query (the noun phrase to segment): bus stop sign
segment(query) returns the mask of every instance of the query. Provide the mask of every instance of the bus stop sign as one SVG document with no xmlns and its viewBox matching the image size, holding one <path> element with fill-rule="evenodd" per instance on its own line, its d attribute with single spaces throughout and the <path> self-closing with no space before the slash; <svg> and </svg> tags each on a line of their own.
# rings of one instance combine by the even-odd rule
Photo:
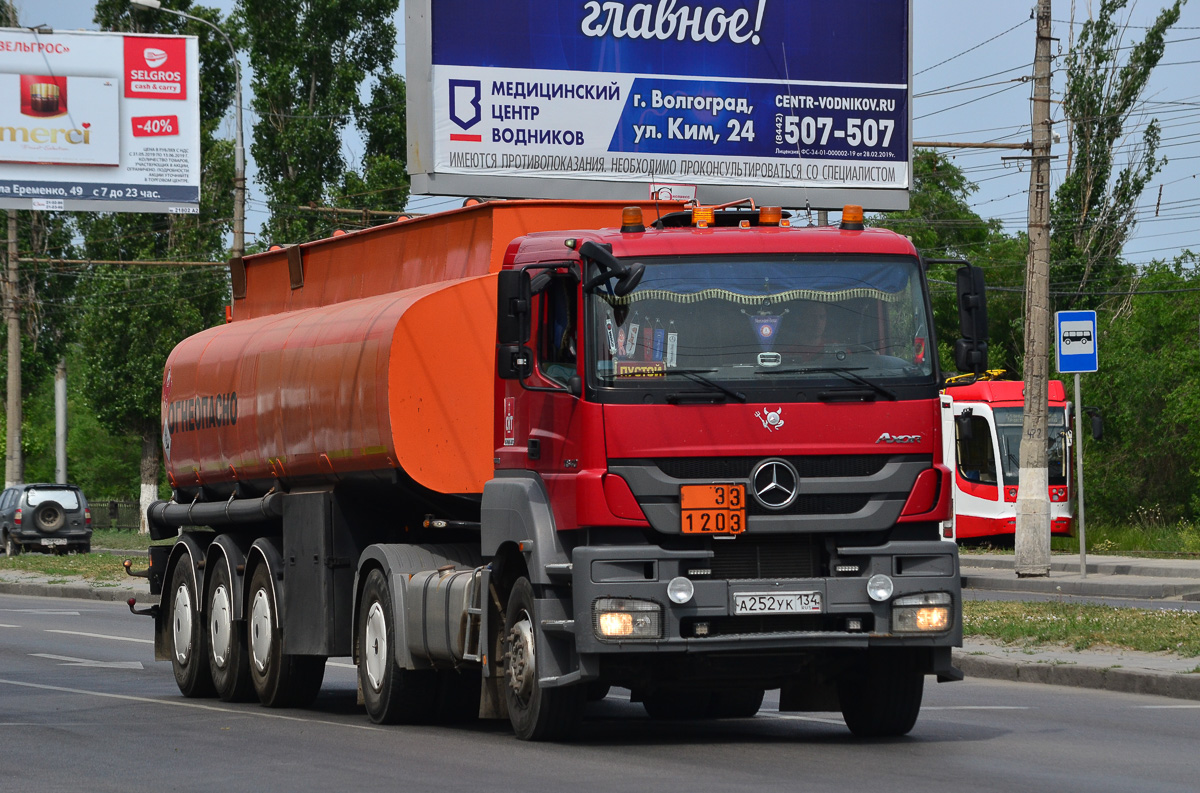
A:
<svg viewBox="0 0 1200 793">
<path fill-rule="evenodd" d="M 1096 311 L 1062 311 L 1055 314 L 1057 369 L 1060 373 L 1074 373 L 1097 372 L 1098 366 Z"/>
</svg>

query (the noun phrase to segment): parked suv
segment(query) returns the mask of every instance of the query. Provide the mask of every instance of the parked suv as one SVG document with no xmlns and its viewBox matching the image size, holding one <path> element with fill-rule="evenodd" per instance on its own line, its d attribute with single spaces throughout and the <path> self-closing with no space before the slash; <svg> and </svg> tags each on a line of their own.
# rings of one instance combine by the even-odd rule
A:
<svg viewBox="0 0 1200 793">
<path fill-rule="evenodd" d="M 90 552 L 92 531 L 90 511 L 83 493 L 75 486 L 43 483 L 22 485 L 6 489 L 0 497 L 0 538 L 8 556 L 15 556 L 23 549 L 53 550 L 62 553 L 72 549 L 84 553 Z"/>
</svg>

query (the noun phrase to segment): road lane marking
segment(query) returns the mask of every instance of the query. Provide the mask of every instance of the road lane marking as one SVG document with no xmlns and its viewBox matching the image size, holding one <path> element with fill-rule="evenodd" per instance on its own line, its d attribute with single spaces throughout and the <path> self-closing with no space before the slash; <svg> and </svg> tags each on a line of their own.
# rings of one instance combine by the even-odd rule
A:
<svg viewBox="0 0 1200 793">
<path fill-rule="evenodd" d="M 80 616 L 80 612 L 74 611 L 47 609 L 0 609 L 0 612 L 46 615 Z"/>
<path fill-rule="evenodd" d="M 976 705 L 965 705 L 961 706 L 922 706 L 921 711 L 958 711 L 981 710 L 1027 710 L 1034 709 L 1030 706 L 998 706 Z"/>
<path fill-rule="evenodd" d="M 144 670 L 144 667 L 140 661 L 119 661 L 109 662 L 63 656 L 48 654 L 36 653 L 29 656 L 53 660 L 62 661 L 62 665 L 67 665 L 97 668 L 130 669 Z"/>
<path fill-rule="evenodd" d="M 150 644 L 154 643 L 153 639 L 136 638 L 108 635 L 84 632 L 54 629 L 45 629 L 45 632 L 78 636 L 115 640 L 130 642 Z"/>
<path fill-rule="evenodd" d="M 326 664 L 328 666 L 349 669 L 357 669 L 357 666 L 355 664 L 351 664 L 340 662 L 327 661 Z"/>
<path fill-rule="evenodd" d="M 244 716 L 334 726 L 369 731 L 384 731 L 384 728 L 366 724 L 357 724 L 326 720 L 305 718 L 252 709 L 241 710 L 232 708 L 201 704 L 189 701 L 156 699 L 147 697 L 119 694 L 5 679 L 0 679 L 0 685 L 9 685 L 63 693 L 77 694 L 132 702 L 203 710 L 233 716 Z"/>
<path fill-rule="evenodd" d="M 775 712 L 759 712 L 759 716 L 784 720 L 790 720 L 812 722 L 835 725 L 838 726 L 844 726 L 845 722 L 841 719 L 821 718 L 809 716 L 805 716 Z"/>
<path fill-rule="evenodd" d="M 1142 709 L 1200 709 L 1200 704 L 1179 704 L 1175 705 L 1141 705 L 1135 707 Z"/>
<path fill-rule="evenodd" d="M 0 624 L 0 628 L 17 628 L 21 626 L 10 624 Z"/>
</svg>

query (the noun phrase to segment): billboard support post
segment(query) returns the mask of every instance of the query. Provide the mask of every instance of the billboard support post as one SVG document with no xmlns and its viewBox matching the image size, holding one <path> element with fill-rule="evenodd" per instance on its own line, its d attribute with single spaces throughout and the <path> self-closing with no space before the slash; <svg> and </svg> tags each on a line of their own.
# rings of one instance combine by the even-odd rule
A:
<svg viewBox="0 0 1200 793">
<path fill-rule="evenodd" d="M 20 317 L 18 307 L 19 280 L 18 267 L 17 213 L 11 209 L 7 211 L 7 277 L 4 293 L 4 310 L 8 331 L 7 397 L 7 418 L 5 487 L 23 483 L 23 461 L 21 451 L 22 402 Z"/>
<path fill-rule="evenodd" d="M 235 114 L 236 120 L 235 141 L 234 213 L 232 258 L 241 258 L 244 254 L 245 192 L 245 173 L 240 66 L 236 50 L 231 41 L 222 29 L 208 20 L 179 11 L 161 6 L 161 0 L 130 0 L 131 6 L 161 11 L 192 20 L 206 25 L 216 31 L 229 47 L 235 70 Z"/>
</svg>

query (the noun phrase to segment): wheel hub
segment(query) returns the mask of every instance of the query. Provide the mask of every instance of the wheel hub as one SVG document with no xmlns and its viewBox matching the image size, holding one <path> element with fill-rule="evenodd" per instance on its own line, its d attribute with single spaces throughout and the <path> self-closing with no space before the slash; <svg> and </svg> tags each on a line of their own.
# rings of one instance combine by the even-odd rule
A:
<svg viewBox="0 0 1200 793">
<path fill-rule="evenodd" d="M 230 598 L 226 587 L 222 584 L 215 589 L 212 597 L 210 630 L 213 659 L 218 667 L 224 669 L 228 663 L 232 642 L 232 615 Z"/>
<path fill-rule="evenodd" d="M 191 649 L 193 610 L 190 595 L 190 591 L 186 584 L 180 584 L 174 596 L 173 621 L 173 644 L 177 662 L 181 665 L 186 665 L 190 657 Z"/>
<path fill-rule="evenodd" d="M 269 661 L 273 627 L 269 598 L 265 589 L 261 588 L 255 592 L 252 601 L 250 627 L 250 641 L 251 657 L 255 668 L 260 674 L 266 671 Z"/>
<path fill-rule="evenodd" d="M 364 660 L 368 684 L 377 692 L 381 687 L 389 658 L 388 651 L 386 616 L 378 600 L 371 603 L 366 620 L 364 640 Z"/>
<path fill-rule="evenodd" d="M 506 674 L 509 687 L 521 701 L 527 701 L 535 685 L 536 670 L 535 645 L 532 621 L 527 612 L 522 612 L 521 619 L 516 622 L 509 631 L 505 659 Z"/>
</svg>

